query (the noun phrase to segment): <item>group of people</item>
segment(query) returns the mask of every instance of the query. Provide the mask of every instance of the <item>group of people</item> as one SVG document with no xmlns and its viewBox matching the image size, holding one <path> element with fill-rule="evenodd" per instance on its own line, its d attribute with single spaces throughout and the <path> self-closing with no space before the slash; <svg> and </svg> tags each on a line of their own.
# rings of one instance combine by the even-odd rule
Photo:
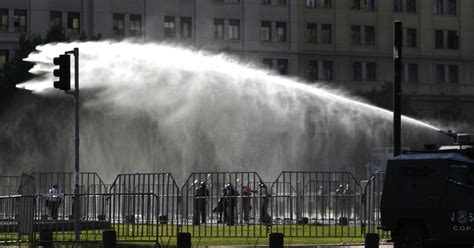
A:
<svg viewBox="0 0 474 248">
<path fill-rule="evenodd" d="M 243 218 L 244 222 L 248 224 L 250 220 L 250 212 L 252 208 L 251 204 L 252 194 L 256 194 L 259 192 L 252 189 L 250 185 L 243 185 L 241 191 L 242 197 L 230 182 L 223 187 L 221 192 L 222 194 L 218 201 L 216 206 L 212 211 L 218 214 L 218 223 L 223 223 L 229 225 L 235 225 L 238 201 L 241 197 L 241 205 Z M 196 189 L 194 197 L 193 225 L 198 225 L 201 223 L 206 223 L 206 205 L 209 198 L 209 190 L 208 190 L 205 182 L 201 182 L 200 186 Z M 268 212 L 268 206 L 269 208 L 271 194 L 266 185 L 263 182 L 259 183 L 260 192 L 259 196 L 260 198 L 260 217 L 259 219 L 260 223 L 271 224 L 271 218 Z"/>
</svg>

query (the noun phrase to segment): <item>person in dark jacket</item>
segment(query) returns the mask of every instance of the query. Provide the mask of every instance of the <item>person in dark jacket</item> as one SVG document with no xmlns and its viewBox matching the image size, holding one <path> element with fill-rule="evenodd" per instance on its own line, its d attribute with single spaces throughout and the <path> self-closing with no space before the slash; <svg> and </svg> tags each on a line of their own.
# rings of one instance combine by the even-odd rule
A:
<svg viewBox="0 0 474 248">
<path fill-rule="evenodd" d="M 271 224 L 271 217 L 268 213 L 268 209 L 271 195 L 265 183 L 261 182 L 259 185 L 260 189 L 260 219 L 259 219 L 262 224 Z"/>
<path fill-rule="evenodd" d="M 254 192 L 250 186 L 251 185 L 246 185 L 248 186 L 242 186 L 242 196 L 243 194 L 242 201 L 243 217 L 245 222 L 247 223 L 249 222 L 249 218 L 251 207 L 251 194 L 254 193 Z"/>
<path fill-rule="evenodd" d="M 227 221 L 226 201 L 227 189 L 224 187 L 222 190 L 222 195 L 218 201 L 217 205 L 213 210 L 213 212 L 217 212 L 218 214 L 218 223 L 222 223 Z"/>
<path fill-rule="evenodd" d="M 201 183 L 198 189 L 197 188 L 195 192 L 194 205 L 193 224 L 195 225 L 199 225 L 201 218 L 201 223 L 205 223 L 206 221 L 206 207 L 207 199 L 209 196 L 209 190 L 208 190 L 205 182 L 201 182 Z"/>
<path fill-rule="evenodd" d="M 238 193 L 234 188 L 232 184 L 227 184 L 226 188 L 227 190 L 226 200 L 227 214 L 227 225 L 229 225 L 231 226 L 235 224 L 235 212 L 237 204 L 237 198 L 239 194 Z"/>
</svg>

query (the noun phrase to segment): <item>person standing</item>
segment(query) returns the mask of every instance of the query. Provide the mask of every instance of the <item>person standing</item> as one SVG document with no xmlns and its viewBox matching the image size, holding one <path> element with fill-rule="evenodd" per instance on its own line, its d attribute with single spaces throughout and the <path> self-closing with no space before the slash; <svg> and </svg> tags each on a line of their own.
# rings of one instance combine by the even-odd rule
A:
<svg viewBox="0 0 474 248">
<path fill-rule="evenodd" d="M 254 192 L 250 186 L 251 185 L 246 185 L 248 186 L 242 186 L 242 194 L 243 196 L 242 201 L 242 205 L 244 221 L 248 224 L 249 222 L 249 218 L 251 207 L 251 193 L 253 193 Z"/>
<path fill-rule="evenodd" d="M 207 199 L 209 196 L 209 190 L 208 190 L 205 182 L 201 182 L 200 187 L 196 190 L 195 194 L 194 205 L 194 209 L 193 224 L 195 225 L 199 225 L 200 221 L 199 222 L 200 217 L 203 224 L 206 223 L 206 207 Z"/>
<path fill-rule="evenodd" d="M 223 215 L 224 217 L 224 221 L 225 223 L 227 218 L 226 209 L 226 201 L 225 197 L 227 194 L 227 189 L 224 187 L 222 190 L 222 195 L 218 201 L 217 206 L 214 208 L 213 212 L 217 212 L 218 214 L 218 222 L 216 223 L 223 223 Z"/>
<path fill-rule="evenodd" d="M 53 220 L 57 220 L 58 218 L 58 211 L 62 201 L 63 194 L 60 190 L 58 185 L 56 184 L 49 189 L 47 198 L 46 203 L 46 205 L 50 212 L 50 215 Z"/>
<path fill-rule="evenodd" d="M 227 212 L 227 225 L 231 226 L 235 225 L 235 213 L 237 202 L 238 193 L 234 188 L 232 184 L 227 184 L 226 188 L 227 190 L 226 200 Z"/>
<path fill-rule="evenodd" d="M 270 224 L 271 222 L 271 217 L 268 213 L 268 209 L 271 195 L 265 183 L 262 182 L 259 184 L 260 188 L 260 198 L 261 196 L 260 203 L 260 222 L 264 224 Z"/>
</svg>

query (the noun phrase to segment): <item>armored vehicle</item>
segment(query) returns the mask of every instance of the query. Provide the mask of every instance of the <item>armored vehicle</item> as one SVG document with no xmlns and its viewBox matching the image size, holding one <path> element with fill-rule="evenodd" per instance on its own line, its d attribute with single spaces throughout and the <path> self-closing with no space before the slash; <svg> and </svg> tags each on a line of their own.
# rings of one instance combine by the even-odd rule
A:
<svg viewBox="0 0 474 248">
<path fill-rule="evenodd" d="M 455 145 L 447 146 L 416 152 L 406 152 L 388 161 L 381 203 L 381 229 L 390 231 L 395 248 L 404 247 L 410 248 L 437 247 L 473 247 L 474 241 L 474 135 L 448 133 L 453 137 L 457 137 Z"/>
</svg>

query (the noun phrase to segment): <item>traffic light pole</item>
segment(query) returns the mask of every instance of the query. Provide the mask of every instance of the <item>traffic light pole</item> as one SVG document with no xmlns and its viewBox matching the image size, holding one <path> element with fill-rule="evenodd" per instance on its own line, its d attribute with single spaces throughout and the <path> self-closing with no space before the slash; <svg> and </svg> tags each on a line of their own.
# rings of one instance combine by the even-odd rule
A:
<svg viewBox="0 0 474 248">
<path fill-rule="evenodd" d="M 74 194 L 73 209 L 75 241 L 80 241 L 80 214 L 81 210 L 80 207 L 79 186 L 80 182 L 79 152 L 80 141 L 79 134 L 79 49 L 75 47 L 73 51 L 66 52 L 66 54 L 73 53 L 75 60 L 74 66 L 75 70 L 75 87 L 74 91 L 68 94 L 72 94 L 74 98 L 75 112 L 75 135 L 74 139 L 75 143 L 75 185 Z"/>
</svg>

